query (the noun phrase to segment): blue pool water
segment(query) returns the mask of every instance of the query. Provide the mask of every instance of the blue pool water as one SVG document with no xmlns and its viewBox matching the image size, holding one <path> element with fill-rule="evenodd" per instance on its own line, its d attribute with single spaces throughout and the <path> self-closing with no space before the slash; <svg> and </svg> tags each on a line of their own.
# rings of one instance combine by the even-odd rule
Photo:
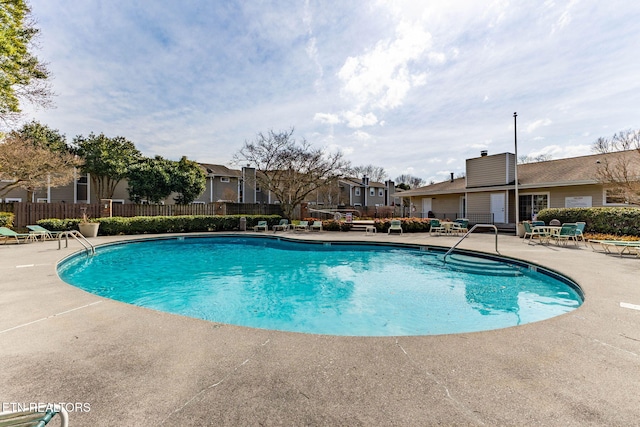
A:
<svg viewBox="0 0 640 427">
<path fill-rule="evenodd" d="M 98 295 L 140 306 L 221 323 L 286 331 L 351 336 L 386 336 L 447 334 L 503 328 L 542 320 L 574 310 L 582 304 L 579 288 L 529 268 L 477 257 L 454 255 L 446 265 L 441 261 L 444 254 L 413 247 L 299 242 L 263 237 L 227 237 L 148 240 L 98 247 L 96 256 L 78 255 L 67 259 L 58 266 L 58 274 L 66 282 Z"/>
</svg>

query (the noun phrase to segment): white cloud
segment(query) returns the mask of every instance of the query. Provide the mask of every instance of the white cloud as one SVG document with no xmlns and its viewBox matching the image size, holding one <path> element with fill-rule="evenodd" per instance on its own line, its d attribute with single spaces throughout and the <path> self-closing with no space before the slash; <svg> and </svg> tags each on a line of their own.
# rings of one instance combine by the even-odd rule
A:
<svg viewBox="0 0 640 427">
<path fill-rule="evenodd" d="M 314 116 L 313 120 L 324 124 L 337 124 L 342 122 L 338 115 L 333 114 L 329 113 L 316 113 Z"/>
<path fill-rule="evenodd" d="M 347 111 L 342 114 L 343 117 L 347 122 L 348 127 L 353 128 L 360 128 L 366 126 L 370 126 L 375 125 L 378 121 L 377 117 L 372 113 L 368 113 L 363 115 L 351 111 Z"/>
<path fill-rule="evenodd" d="M 540 119 L 533 122 L 527 125 L 525 129 L 527 133 L 531 133 L 535 130 L 541 127 L 548 126 L 552 124 L 551 120 L 547 118 L 543 119 Z"/>
<path fill-rule="evenodd" d="M 396 108 L 401 105 L 409 90 L 416 83 L 421 86 L 426 79 L 423 72 L 413 73 L 410 67 L 411 62 L 419 59 L 431 45 L 431 35 L 422 28 L 402 21 L 396 28 L 396 40 L 380 40 L 373 49 L 359 56 L 349 56 L 337 75 L 343 83 L 341 93 L 344 98 L 352 101 L 360 108 L 367 106 L 372 106 L 382 109 Z"/>
</svg>

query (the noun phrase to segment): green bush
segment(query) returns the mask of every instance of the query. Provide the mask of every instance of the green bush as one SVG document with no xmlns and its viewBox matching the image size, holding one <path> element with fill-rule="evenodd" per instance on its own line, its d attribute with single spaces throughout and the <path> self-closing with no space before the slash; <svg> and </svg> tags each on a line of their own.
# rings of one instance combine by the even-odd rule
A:
<svg viewBox="0 0 640 427">
<path fill-rule="evenodd" d="M 0 212 L 0 226 L 5 227 L 9 227 L 10 229 L 13 225 L 14 214 L 11 212 Z"/>
<path fill-rule="evenodd" d="M 586 222 L 585 232 L 607 234 L 619 236 L 640 236 L 640 208 L 612 207 L 596 207 L 594 208 L 558 208 L 544 209 L 538 213 L 537 219 L 544 221 L 548 224 L 552 219 L 557 219 L 562 223 Z"/>
<path fill-rule="evenodd" d="M 227 231 L 239 230 L 240 217 L 245 217 L 247 221 L 247 226 L 249 230 L 261 220 L 266 220 L 270 228 L 279 222 L 281 217 L 277 215 L 256 215 L 252 216 L 244 215 L 230 215 L 228 216 L 151 216 L 98 218 L 94 220 L 100 223 L 99 235 L 118 235 L 176 233 L 189 232 Z M 52 231 L 60 231 L 77 230 L 81 219 L 42 219 L 38 224 Z"/>
<path fill-rule="evenodd" d="M 412 217 L 410 218 L 393 218 L 377 219 L 373 222 L 376 228 L 379 232 L 387 233 L 390 226 L 391 220 L 400 220 L 403 231 L 409 233 L 424 232 L 428 232 L 430 229 L 430 219 L 425 219 Z"/>
</svg>

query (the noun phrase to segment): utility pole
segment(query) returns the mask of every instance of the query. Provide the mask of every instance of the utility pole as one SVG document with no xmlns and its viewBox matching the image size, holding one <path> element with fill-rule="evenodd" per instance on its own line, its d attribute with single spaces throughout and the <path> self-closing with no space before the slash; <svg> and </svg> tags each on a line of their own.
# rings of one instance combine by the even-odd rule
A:
<svg viewBox="0 0 640 427">
<path fill-rule="evenodd" d="M 515 233 L 517 237 L 519 235 L 518 231 L 519 211 L 519 202 L 518 179 L 518 170 L 517 165 L 518 161 L 517 138 L 517 112 L 514 112 L 513 116 L 514 118 L 514 133 L 515 155 L 515 166 L 514 170 L 515 180 L 515 215 L 516 229 Z"/>
</svg>

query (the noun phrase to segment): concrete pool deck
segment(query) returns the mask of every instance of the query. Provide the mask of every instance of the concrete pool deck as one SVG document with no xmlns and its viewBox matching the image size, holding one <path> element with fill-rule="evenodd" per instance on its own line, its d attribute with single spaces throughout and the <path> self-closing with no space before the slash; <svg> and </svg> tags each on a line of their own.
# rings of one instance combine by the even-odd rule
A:
<svg viewBox="0 0 640 427">
<path fill-rule="evenodd" d="M 101 298 L 63 283 L 55 273 L 58 260 L 83 248 L 74 241 L 60 251 L 56 241 L 0 245 L 0 412 L 18 404 L 61 402 L 70 409 L 71 426 L 325 425 L 576 425 L 638 425 L 640 417 L 640 309 L 640 259 L 601 254 L 584 247 L 528 245 L 515 236 L 499 235 L 500 254 L 548 266 L 574 279 L 584 290 L 585 302 L 577 311 L 544 321 L 495 331 L 449 335 L 408 337 L 337 337 L 270 331 L 220 324 L 163 313 Z M 323 232 L 319 233 L 278 233 L 291 238 L 415 243 L 449 247 L 457 238 L 419 234 L 366 236 L 362 233 Z M 459 247 L 494 253 L 494 235 L 472 234 Z M 94 245 L 142 236 L 138 236 L 91 238 Z"/>
</svg>

